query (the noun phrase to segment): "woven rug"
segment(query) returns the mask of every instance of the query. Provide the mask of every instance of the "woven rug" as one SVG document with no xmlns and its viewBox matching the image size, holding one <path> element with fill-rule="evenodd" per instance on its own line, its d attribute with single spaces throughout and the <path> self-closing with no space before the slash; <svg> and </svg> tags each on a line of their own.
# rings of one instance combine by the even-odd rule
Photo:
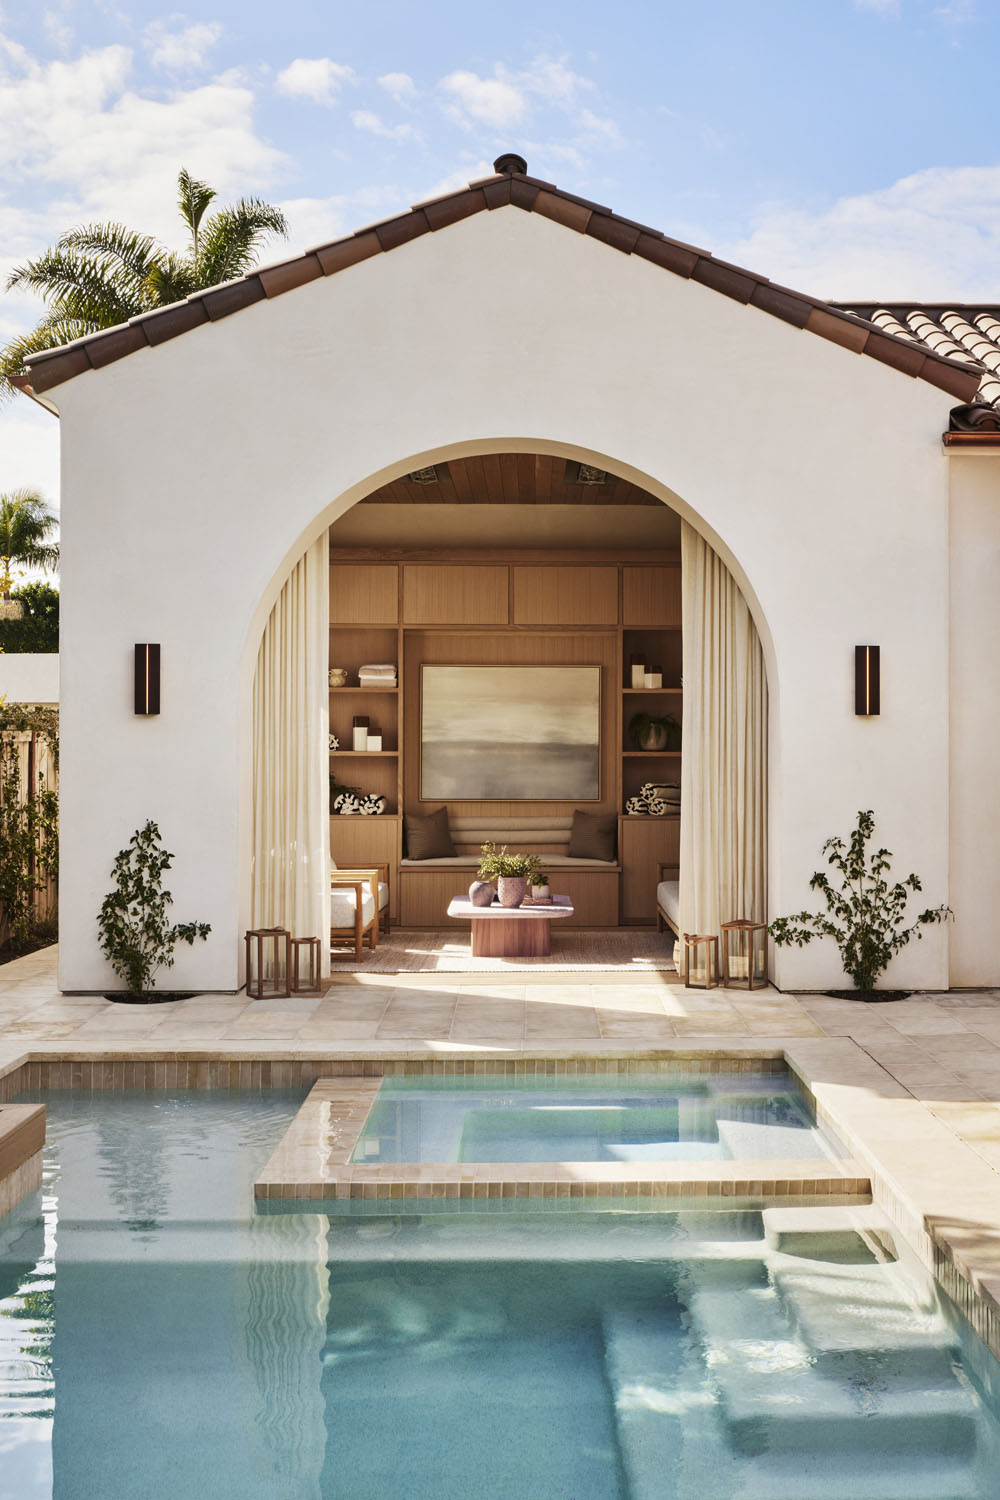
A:
<svg viewBox="0 0 1000 1500">
<path fill-rule="evenodd" d="M 358 964 L 353 956 L 331 960 L 331 976 L 358 973 L 377 973 L 604 972 L 673 971 L 673 934 L 639 930 L 620 929 L 552 931 L 551 956 L 522 958 L 472 957 L 469 935 L 450 930 L 399 930 L 380 938 L 377 949 Z"/>
</svg>

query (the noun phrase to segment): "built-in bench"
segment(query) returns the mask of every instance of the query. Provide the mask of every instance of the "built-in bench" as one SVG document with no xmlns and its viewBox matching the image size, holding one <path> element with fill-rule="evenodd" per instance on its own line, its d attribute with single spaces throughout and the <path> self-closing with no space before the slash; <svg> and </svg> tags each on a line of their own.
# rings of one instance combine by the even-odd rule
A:
<svg viewBox="0 0 1000 1500">
<path fill-rule="evenodd" d="M 419 860 L 403 858 L 400 864 L 401 910 L 404 927 L 442 927 L 449 900 L 470 885 L 479 863 L 482 844 L 489 842 L 508 846 L 512 852 L 537 853 L 555 891 L 569 895 L 574 905 L 573 925 L 591 927 L 618 926 L 621 862 L 574 858 L 566 854 L 573 820 L 571 814 L 530 817 L 451 817 L 450 826 L 456 855 L 443 858 Z"/>
</svg>

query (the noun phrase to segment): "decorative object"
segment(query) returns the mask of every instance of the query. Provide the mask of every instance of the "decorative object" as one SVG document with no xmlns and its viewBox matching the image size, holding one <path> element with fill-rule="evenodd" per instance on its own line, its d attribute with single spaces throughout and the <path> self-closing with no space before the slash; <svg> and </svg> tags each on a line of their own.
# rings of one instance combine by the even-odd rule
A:
<svg viewBox="0 0 1000 1500">
<path fill-rule="evenodd" d="M 634 689 L 642 689 L 645 685 L 645 665 L 640 655 L 633 653 L 630 657 L 630 686 Z"/>
<path fill-rule="evenodd" d="M 249 930 L 246 934 L 246 992 L 249 999 L 286 997 L 290 995 L 291 967 L 291 933 L 280 927 Z"/>
<path fill-rule="evenodd" d="M 546 902 L 551 900 L 551 893 L 548 875 L 536 870 L 529 878 L 530 893 L 532 901 Z"/>
<path fill-rule="evenodd" d="M 767 955 L 766 946 L 767 924 L 741 918 L 721 923 L 722 945 L 721 951 L 722 981 L 725 986 L 750 990 L 767 986 Z"/>
<path fill-rule="evenodd" d="M 681 744 L 681 726 L 673 714 L 660 716 L 639 712 L 632 716 L 628 726 L 630 739 L 637 750 L 654 752 L 679 749 Z"/>
<path fill-rule="evenodd" d="M 892 855 L 883 847 L 869 856 L 867 846 L 874 832 L 874 815 L 871 809 L 860 811 L 848 845 L 839 837 L 827 839 L 822 850 L 840 877 L 838 890 L 824 872 L 815 872 L 809 880 L 810 887 L 823 893 L 827 909 L 826 915 L 804 911 L 772 922 L 767 931 L 777 945 L 792 943 L 802 947 L 818 936 L 832 936 L 837 944 L 845 972 L 851 978 L 860 999 L 878 1000 L 875 983 L 894 955 L 907 945 L 912 936 L 922 938 L 921 927 L 953 919 L 951 908 L 943 905 L 922 911 L 910 927 L 902 928 L 909 893 L 922 890 L 920 879 L 913 873 L 890 887 L 887 878 Z"/>
<path fill-rule="evenodd" d="M 340 747 L 340 743 L 338 737 L 331 733 L 328 738 L 328 747 L 330 752 L 336 752 Z"/>
<path fill-rule="evenodd" d="M 663 678 L 662 667 L 659 665 L 654 665 L 646 671 L 645 683 L 645 687 L 655 690 L 661 689 L 663 685 Z"/>
<path fill-rule="evenodd" d="M 566 853 L 568 857 L 612 862 L 616 859 L 617 829 L 617 814 L 592 814 L 575 810 Z"/>
<path fill-rule="evenodd" d="M 425 799 L 598 801 L 600 797 L 600 737 L 601 667 L 595 666 L 483 666 L 423 664 L 421 671 L 420 744 L 420 797 Z"/>
<path fill-rule="evenodd" d="M 328 672 L 328 685 L 332 688 L 340 688 L 347 684 L 348 673 L 347 669 L 339 667 L 331 667 Z"/>
<path fill-rule="evenodd" d="M 345 789 L 334 799 L 333 810 L 339 815 L 358 815 L 361 811 L 361 800 L 353 790 Z"/>
<path fill-rule="evenodd" d="M 163 873 L 171 867 L 173 856 L 162 848 L 158 826 L 149 820 L 117 855 L 111 868 L 116 887 L 105 896 L 98 917 L 101 947 L 115 973 L 128 984 L 128 995 L 149 998 L 156 969 L 174 966 L 173 949 L 180 940 L 193 947 L 195 939 L 207 939 L 212 926 L 198 921 L 169 925 L 168 909 L 172 904 L 172 896 L 162 885 Z"/>
<path fill-rule="evenodd" d="M 434 813 L 425 815 L 404 814 L 404 827 L 407 858 L 417 860 L 454 857 L 456 853 L 450 830 L 447 806 L 443 806 Z"/>
<path fill-rule="evenodd" d="M 369 727 L 366 748 L 372 752 L 382 752 L 382 736 L 381 731 L 372 732 Z"/>
<path fill-rule="evenodd" d="M 332 772 L 329 776 L 329 805 L 331 814 L 343 811 L 343 803 L 345 799 L 358 799 L 359 795 L 357 788 L 347 786 L 339 782 Z"/>
<path fill-rule="evenodd" d="M 510 853 L 506 845 L 498 849 L 495 843 L 489 842 L 481 845 L 481 860 L 477 873 L 480 879 L 496 879 L 499 904 L 507 908 L 515 908 L 520 906 L 526 894 L 527 879 L 540 868 L 540 857 L 534 854 Z"/>
<path fill-rule="evenodd" d="M 479 908 L 490 906 L 496 893 L 494 886 L 491 881 L 477 880 L 470 885 L 468 894 L 470 903 L 475 907 Z"/>
<path fill-rule="evenodd" d="M 291 994 L 320 994 L 320 964 L 321 950 L 320 939 L 316 937 L 291 938 L 292 967 Z"/>
<path fill-rule="evenodd" d="M 714 935 L 684 933 L 682 938 L 683 950 L 683 978 L 685 987 L 710 989 L 718 986 L 718 937 Z"/>
<path fill-rule="evenodd" d="M 369 718 L 365 716 L 355 716 L 353 720 L 352 741 L 352 749 L 356 752 L 367 750 Z"/>
<path fill-rule="evenodd" d="M 134 646 L 134 713 L 139 716 L 154 716 L 160 713 L 160 645 L 155 643 L 141 643 Z"/>
<path fill-rule="evenodd" d="M 368 793 L 361 798 L 358 810 L 361 814 L 371 816 L 385 814 L 387 807 L 386 797 L 373 793 Z"/>
<path fill-rule="evenodd" d="M 880 647 L 876 645 L 860 645 L 855 647 L 855 716 L 878 716 L 880 712 Z"/>
</svg>

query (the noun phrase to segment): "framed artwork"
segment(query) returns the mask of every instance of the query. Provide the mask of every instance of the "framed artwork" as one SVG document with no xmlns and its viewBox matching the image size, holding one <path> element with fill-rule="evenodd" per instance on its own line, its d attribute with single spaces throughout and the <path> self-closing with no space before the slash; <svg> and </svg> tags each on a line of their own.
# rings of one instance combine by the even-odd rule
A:
<svg viewBox="0 0 1000 1500">
<path fill-rule="evenodd" d="M 600 666 L 468 665 L 421 665 L 420 730 L 420 798 L 427 800 L 595 802 L 600 799 L 600 740 L 601 672 Z"/>
</svg>

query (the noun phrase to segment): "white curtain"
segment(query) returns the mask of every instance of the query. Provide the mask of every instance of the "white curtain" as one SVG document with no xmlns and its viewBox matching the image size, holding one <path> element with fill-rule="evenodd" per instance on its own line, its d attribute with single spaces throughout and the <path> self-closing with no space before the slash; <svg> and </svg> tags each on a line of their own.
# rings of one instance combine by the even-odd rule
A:
<svg viewBox="0 0 1000 1500">
<path fill-rule="evenodd" d="M 691 526 L 682 522 L 683 739 L 680 845 L 680 913 L 682 932 L 719 933 L 720 922 L 743 917 L 766 921 L 767 684 L 761 644 L 746 602 L 718 555 Z"/>
<path fill-rule="evenodd" d="M 267 621 L 260 646 L 253 687 L 253 773 L 252 926 L 283 926 L 295 936 L 318 936 L 321 940 L 322 973 L 329 974 L 329 877 L 328 700 L 329 561 L 328 542 L 325 532 L 294 567 Z"/>
</svg>

